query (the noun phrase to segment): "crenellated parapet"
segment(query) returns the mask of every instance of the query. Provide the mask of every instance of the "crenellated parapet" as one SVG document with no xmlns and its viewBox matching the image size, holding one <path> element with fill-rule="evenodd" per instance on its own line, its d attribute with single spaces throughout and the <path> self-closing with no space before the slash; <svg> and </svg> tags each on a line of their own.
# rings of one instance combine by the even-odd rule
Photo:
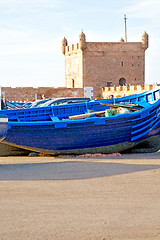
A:
<svg viewBox="0 0 160 240">
<path fill-rule="evenodd" d="M 154 84 L 150 85 L 138 85 L 122 86 L 105 87 L 102 88 L 102 98 L 106 99 L 113 98 L 122 97 L 135 94 L 139 94 L 143 92 L 148 91 L 156 87 L 157 85 L 158 84 Z"/>
<path fill-rule="evenodd" d="M 85 49 L 86 43 L 86 38 L 84 33 L 82 31 L 79 35 L 79 43 L 74 44 L 70 45 L 68 45 L 68 43 L 65 37 L 62 40 L 61 44 L 62 48 L 62 52 L 64 55 L 67 54 L 73 54 L 77 52 L 78 51 L 83 51 Z"/>
<path fill-rule="evenodd" d="M 69 45 L 65 47 L 65 54 L 67 55 L 68 54 L 72 54 L 76 53 L 78 53 L 76 52 L 80 50 L 79 45 L 78 43 L 70 45 Z"/>
<path fill-rule="evenodd" d="M 62 40 L 62 52 L 64 55 L 68 53 L 69 54 L 75 53 L 77 51 L 82 51 L 86 50 L 90 52 L 96 51 L 105 53 L 105 51 L 108 55 L 108 52 L 112 51 L 115 52 L 121 52 L 125 51 L 129 52 L 132 51 L 133 48 L 135 52 L 139 51 L 141 48 L 143 51 L 146 50 L 149 46 L 149 36 L 145 31 L 142 35 L 142 41 L 140 42 L 125 42 L 123 38 L 121 38 L 119 42 L 86 42 L 86 36 L 82 31 L 79 35 L 79 43 L 68 45 L 67 39 L 64 37 Z"/>
</svg>

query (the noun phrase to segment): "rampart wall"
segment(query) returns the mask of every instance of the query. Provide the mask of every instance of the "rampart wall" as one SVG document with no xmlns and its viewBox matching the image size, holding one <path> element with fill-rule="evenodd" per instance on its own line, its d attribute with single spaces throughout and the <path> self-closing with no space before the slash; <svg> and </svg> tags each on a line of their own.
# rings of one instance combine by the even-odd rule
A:
<svg viewBox="0 0 160 240">
<path fill-rule="evenodd" d="M 137 94 L 147 91 L 148 91 L 156 87 L 157 85 L 158 84 L 154 84 L 150 85 L 139 85 L 123 86 L 107 87 L 102 88 L 102 98 L 108 99 L 109 98 L 117 98 L 130 95 Z"/>
<path fill-rule="evenodd" d="M 36 88 L 28 87 L 18 87 L 14 88 L 8 87 L 2 87 L 2 99 L 5 94 L 5 99 L 11 101 L 23 101 L 21 102 L 28 101 L 34 101 L 37 99 L 49 98 L 68 97 L 84 97 L 84 89 L 82 88 L 71 88 L 59 87 L 61 88 L 43 87 Z M 101 88 L 101 94 L 99 98 L 110 98 L 114 97 L 114 98 L 126 96 L 134 94 L 139 94 L 139 93 L 147 91 L 156 87 L 157 85 L 158 84 L 154 84 L 150 85 L 138 85 L 124 86 L 104 87 Z"/>
<path fill-rule="evenodd" d="M 41 87 L 37 88 L 27 87 L 18 87 L 14 88 L 8 87 L 2 87 L 2 98 L 5 94 L 5 99 L 11 101 L 23 101 L 21 102 L 28 101 L 34 101 L 37 99 L 49 98 L 68 97 L 83 97 L 84 95 L 84 90 L 81 88 L 69 88 L 61 87 L 57 88 L 49 87 Z"/>
</svg>

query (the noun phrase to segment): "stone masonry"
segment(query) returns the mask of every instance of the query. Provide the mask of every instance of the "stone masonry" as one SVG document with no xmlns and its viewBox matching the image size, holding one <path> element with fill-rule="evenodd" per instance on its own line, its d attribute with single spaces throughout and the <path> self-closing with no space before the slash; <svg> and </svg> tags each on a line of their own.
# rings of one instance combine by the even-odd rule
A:
<svg viewBox="0 0 160 240">
<path fill-rule="evenodd" d="M 145 51 L 148 47 L 148 34 L 145 32 L 142 36 L 142 42 L 126 42 L 121 38 L 119 42 L 86 42 L 86 36 L 82 31 L 79 37 L 79 43 L 73 44 L 68 46 L 68 41 L 64 38 L 62 41 L 62 52 L 65 57 L 65 82 L 67 88 L 75 88 L 94 87 L 94 98 L 99 98 L 101 93 L 101 87 L 107 87 L 118 85 L 122 86 L 125 85 L 139 85 L 145 83 Z"/>
<path fill-rule="evenodd" d="M 77 89 L 75 88 L 68 89 L 64 87 L 55 88 L 51 87 L 41 87 L 37 88 L 27 87 L 18 87 L 14 88 L 8 87 L 2 87 L 2 97 L 3 99 L 5 94 L 5 99 L 9 101 L 20 101 L 24 102 L 29 101 L 34 101 L 37 99 L 49 98 L 68 97 L 82 97 L 84 96 L 84 92 L 82 88 Z"/>
<path fill-rule="evenodd" d="M 109 87 L 102 88 L 102 92 L 101 97 L 105 99 L 116 98 L 118 98 L 130 95 L 136 94 L 140 94 L 140 93 L 148 91 L 158 86 L 157 84 L 153 84 L 151 85 L 137 85 L 125 86 Z"/>
</svg>

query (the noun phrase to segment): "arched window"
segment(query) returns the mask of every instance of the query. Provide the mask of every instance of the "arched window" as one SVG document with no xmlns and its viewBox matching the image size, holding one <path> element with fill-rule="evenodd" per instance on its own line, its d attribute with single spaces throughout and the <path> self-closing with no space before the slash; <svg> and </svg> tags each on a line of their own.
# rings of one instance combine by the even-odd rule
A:
<svg viewBox="0 0 160 240">
<path fill-rule="evenodd" d="M 124 78 L 120 78 L 119 83 L 120 86 L 122 86 L 126 84 L 126 80 Z"/>
</svg>

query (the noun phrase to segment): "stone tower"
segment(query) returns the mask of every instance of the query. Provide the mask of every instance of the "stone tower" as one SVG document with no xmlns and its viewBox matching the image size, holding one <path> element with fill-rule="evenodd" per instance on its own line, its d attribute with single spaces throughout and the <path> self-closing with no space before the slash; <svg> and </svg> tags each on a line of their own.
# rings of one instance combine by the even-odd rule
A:
<svg viewBox="0 0 160 240">
<path fill-rule="evenodd" d="M 94 91 L 94 98 L 100 97 L 101 89 L 103 87 L 118 85 L 122 86 L 125 85 L 137 85 L 144 84 L 145 80 L 145 51 L 148 47 L 148 35 L 145 31 L 142 37 L 142 42 L 126 42 L 121 38 L 119 42 L 86 42 L 85 34 L 82 31 L 79 36 L 79 43 L 73 44 L 68 46 L 67 40 L 64 38 L 62 41 L 62 52 L 65 56 L 65 84 L 67 88 L 76 88 L 93 87 Z"/>
</svg>

